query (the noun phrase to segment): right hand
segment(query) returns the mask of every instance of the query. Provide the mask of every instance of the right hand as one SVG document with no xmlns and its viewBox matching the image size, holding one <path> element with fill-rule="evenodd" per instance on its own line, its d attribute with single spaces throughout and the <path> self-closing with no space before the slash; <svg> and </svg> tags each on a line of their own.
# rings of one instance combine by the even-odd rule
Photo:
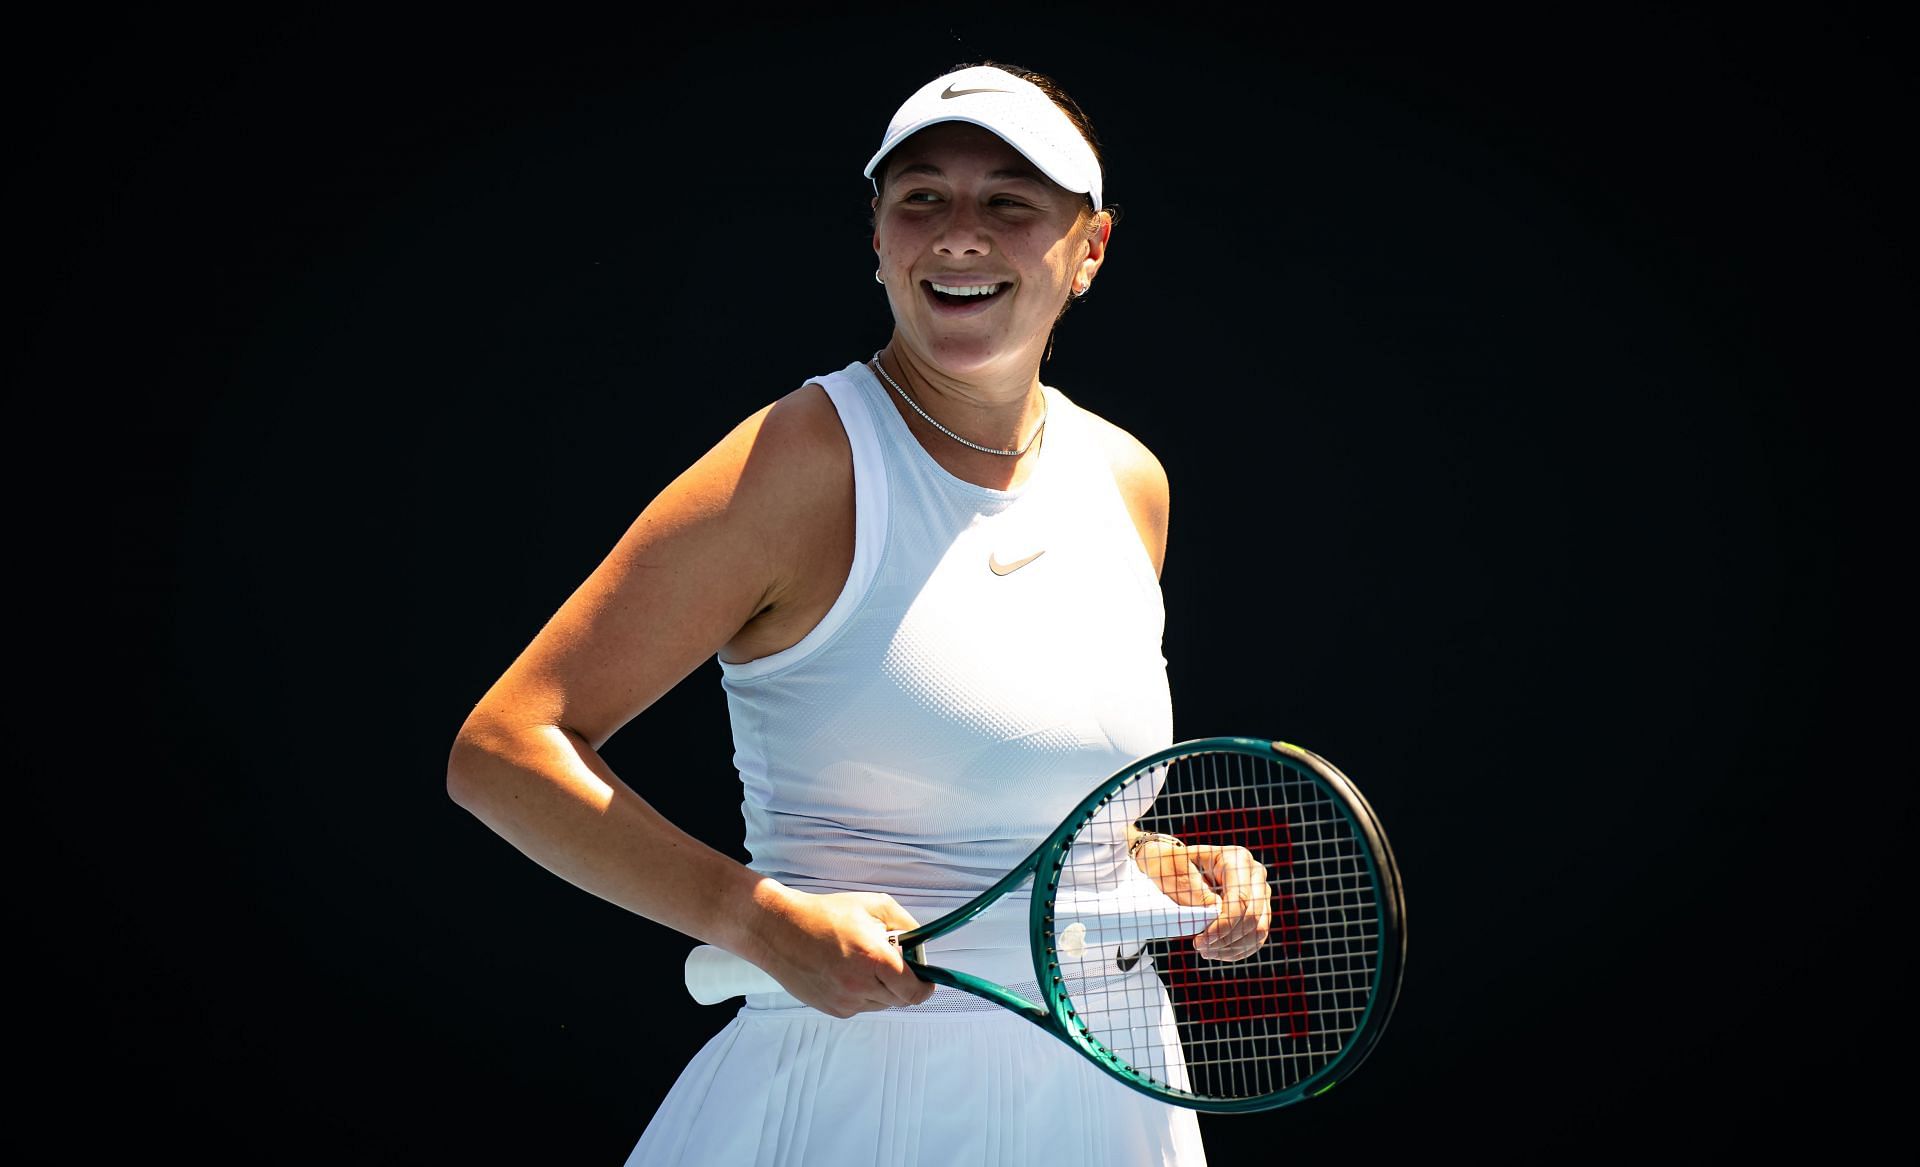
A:
<svg viewBox="0 0 1920 1167">
<path fill-rule="evenodd" d="M 888 894 L 859 892 L 814 894 L 784 888 L 763 936 L 765 948 L 759 964 L 793 996 L 811 1007 L 841 1019 L 861 1012 L 918 1004 L 932 996 L 935 986 L 916 977 L 905 963 L 901 948 L 887 933 L 915 928 L 918 922 Z"/>
<path fill-rule="evenodd" d="M 1149 841 L 1140 847 L 1135 861 L 1172 900 L 1186 906 L 1219 906 L 1219 917 L 1194 939 L 1194 951 L 1210 960 L 1239 961 L 1256 954 L 1267 941 L 1271 926 L 1271 908 L 1267 869 L 1246 849 L 1236 846 L 1190 845 L 1170 837 Z"/>
</svg>

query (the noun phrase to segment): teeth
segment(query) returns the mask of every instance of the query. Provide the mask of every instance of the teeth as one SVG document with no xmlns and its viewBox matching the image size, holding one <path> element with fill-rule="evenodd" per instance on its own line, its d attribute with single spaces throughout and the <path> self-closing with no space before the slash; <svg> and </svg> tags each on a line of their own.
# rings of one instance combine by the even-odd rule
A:
<svg viewBox="0 0 1920 1167">
<path fill-rule="evenodd" d="M 949 286 L 929 281 L 932 288 L 936 291 L 955 296 L 989 296 L 995 294 L 1000 288 L 1000 284 L 986 285 Z"/>
</svg>

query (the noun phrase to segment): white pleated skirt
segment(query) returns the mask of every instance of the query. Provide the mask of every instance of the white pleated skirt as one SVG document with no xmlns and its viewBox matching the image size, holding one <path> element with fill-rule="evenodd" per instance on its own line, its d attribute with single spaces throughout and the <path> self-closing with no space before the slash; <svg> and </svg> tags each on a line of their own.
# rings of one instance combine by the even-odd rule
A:
<svg viewBox="0 0 1920 1167">
<path fill-rule="evenodd" d="M 1154 1100 L 1109 1077 L 1061 1041 L 1011 1013 L 981 1002 L 955 1009 L 899 1008 L 837 1020 L 780 996 L 754 999 L 687 1065 L 628 1159 L 629 1166 L 746 1167 L 1033 1167 L 1203 1167 L 1205 1159 L 1196 1113 Z"/>
</svg>

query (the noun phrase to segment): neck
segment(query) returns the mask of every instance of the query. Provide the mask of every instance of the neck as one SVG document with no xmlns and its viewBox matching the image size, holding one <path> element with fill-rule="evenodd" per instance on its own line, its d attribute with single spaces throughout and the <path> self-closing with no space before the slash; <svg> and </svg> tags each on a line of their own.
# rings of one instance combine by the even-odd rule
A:
<svg viewBox="0 0 1920 1167">
<path fill-rule="evenodd" d="M 887 375 L 941 426 L 969 441 L 998 450 L 1026 449 L 1046 414 L 1045 398 L 1039 382 L 1037 365 L 1018 365 L 1006 370 L 986 370 L 961 376 L 952 374 L 915 353 L 896 335 L 877 356 Z M 934 430 L 934 435 L 962 450 L 967 448 Z M 909 425 L 925 426 L 923 419 L 909 416 Z M 898 403 L 908 415 L 914 412 L 904 403 Z"/>
</svg>

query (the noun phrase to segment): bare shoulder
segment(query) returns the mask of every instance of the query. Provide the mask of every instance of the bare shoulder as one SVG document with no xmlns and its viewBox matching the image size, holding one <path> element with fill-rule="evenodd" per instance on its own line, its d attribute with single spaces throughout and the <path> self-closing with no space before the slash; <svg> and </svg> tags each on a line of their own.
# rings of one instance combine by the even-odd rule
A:
<svg viewBox="0 0 1920 1167">
<path fill-rule="evenodd" d="M 850 448 L 831 401 L 819 386 L 810 384 L 751 414 L 671 482 L 641 511 L 595 571 L 572 594 L 482 702 L 501 722 L 555 725 L 573 730 L 595 747 L 716 652 L 748 659 L 798 626 L 804 635 L 806 614 L 836 592 L 852 554 L 852 473 Z"/>
<path fill-rule="evenodd" d="M 769 404 L 755 416 L 761 418 L 760 438 L 769 444 L 769 454 L 796 460 L 810 466 L 845 468 L 850 475 L 850 448 L 836 408 L 822 385 L 810 382 Z"/>
<path fill-rule="evenodd" d="M 719 649 L 727 660 L 749 660 L 788 647 L 812 627 L 837 595 L 853 555 L 853 475 L 851 447 L 835 406 L 822 387 L 811 382 L 750 416 L 655 502 L 672 501 L 686 519 L 713 527 L 725 550 L 712 558 L 728 579 L 724 589 L 751 603 L 733 613 L 739 621 Z"/>
<path fill-rule="evenodd" d="M 1147 446 L 1123 428 L 1083 408 L 1082 413 L 1089 419 L 1091 430 L 1105 452 L 1116 482 L 1125 500 L 1157 573 L 1164 563 L 1170 502 L 1170 484 L 1163 465 Z"/>
<path fill-rule="evenodd" d="M 1160 510 L 1165 510 L 1169 489 L 1169 482 L 1163 466 L 1149 448 L 1131 433 L 1104 418 L 1083 410 L 1092 423 L 1093 430 L 1106 452 L 1117 482 L 1131 501 L 1136 497 Z"/>
<path fill-rule="evenodd" d="M 833 404 L 822 387 L 810 382 L 749 416 L 687 473 L 698 477 L 704 491 L 718 491 L 729 504 L 745 502 L 777 512 L 804 510 L 817 500 L 812 491 L 851 483 L 851 450 Z"/>
</svg>

